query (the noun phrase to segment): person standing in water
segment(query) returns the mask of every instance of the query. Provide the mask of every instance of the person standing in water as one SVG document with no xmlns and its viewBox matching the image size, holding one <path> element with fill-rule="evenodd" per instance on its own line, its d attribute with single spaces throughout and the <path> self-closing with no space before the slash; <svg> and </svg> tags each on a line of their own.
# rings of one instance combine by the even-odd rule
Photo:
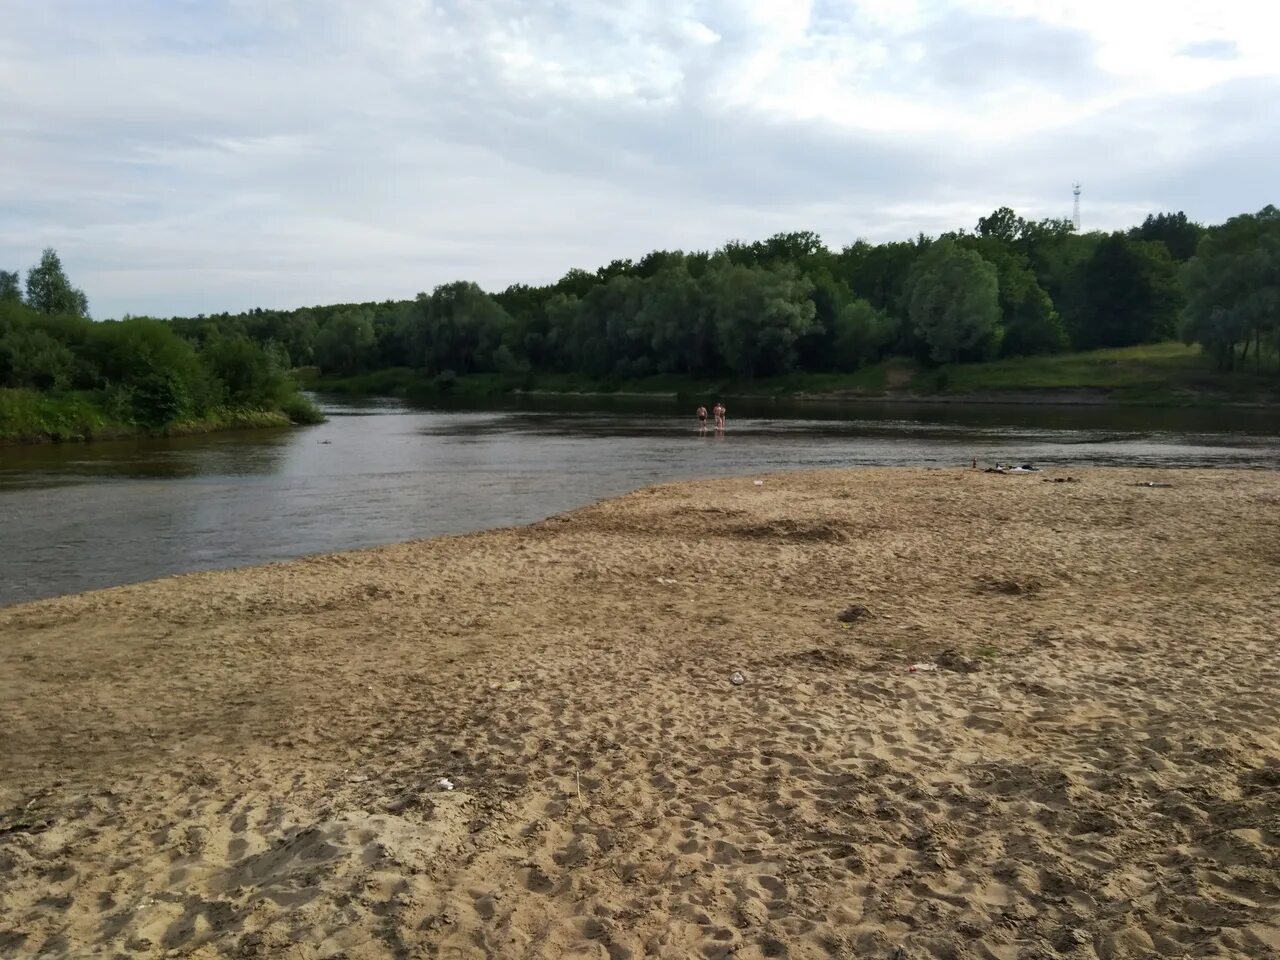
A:
<svg viewBox="0 0 1280 960">
<path fill-rule="evenodd" d="M 696 413 L 700 426 L 701 431 L 705 432 L 707 424 L 707 418 L 708 414 L 705 405 L 699 405 L 697 409 Z"/>
<path fill-rule="evenodd" d="M 725 426 L 726 410 L 722 402 L 718 401 L 713 409 L 713 413 L 715 421 L 716 430 L 723 430 Z"/>
</svg>

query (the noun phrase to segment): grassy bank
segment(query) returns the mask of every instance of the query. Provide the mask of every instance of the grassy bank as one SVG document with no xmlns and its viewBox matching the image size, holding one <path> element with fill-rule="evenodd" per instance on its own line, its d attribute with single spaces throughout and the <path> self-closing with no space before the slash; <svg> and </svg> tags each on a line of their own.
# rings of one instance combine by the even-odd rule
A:
<svg viewBox="0 0 1280 960">
<path fill-rule="evenodd" d="M 576 394 L 645 394 L 694 398 L 723 397 L 752 398 L 939 399 L 955 401 L 1096 402 L 1167 405 L 1280 404 L 1280 374 L 1275 371 L 1219 373 L 1197 347 L 1171 342 L 1126 348 L 933 367 L 899 357 L 848 374 L 801 373 L 758 379 L 725 378 L 700 380 L 673 374 L 634 379 L 589 377 L 561 374 L 426 376 L 407 368 L 393 368 L 347 378 L 318 377 L 312 370 L 304 381 L 313 389 L 348 396 L 392 396 L 423 399 L 445 395 L 478 398 L 516 392 Z"/>
<path fill-rule="evenodd" d="M 0 443 L 35 443 L 111 439 L 134 436 L 173 436 L 230 430 L 288 426 L 292 424 L 318 422 L 324 418 L 314 405 L 304 399 L 290 403 L 287 409 L 270 410 L 228 407 L 216 408 L 199 417 L 181 418 L 157 427 L 151 427 L 109 414 L 100 395 L 91 392 L 75 393 L 44 393 L 27 390 L 0 389 Z"/>
</svg>

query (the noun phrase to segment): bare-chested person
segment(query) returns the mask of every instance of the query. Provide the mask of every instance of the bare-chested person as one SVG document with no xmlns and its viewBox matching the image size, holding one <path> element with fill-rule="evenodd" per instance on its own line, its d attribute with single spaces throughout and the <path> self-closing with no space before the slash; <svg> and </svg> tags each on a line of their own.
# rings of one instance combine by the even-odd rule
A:
<svg viewBox="0 0 1280 960">
<path fill-rule="evenodd" d="M 713 409 L 716 429 L 720 430 L 724 429 L 727 411 L 722 402 L 718 401 Z"/>
<path fill-rule="evenodd" d="M 700 405 L 697 409 L 696 413 L 701 429 L 705 431 L 707 424 L 707 420 L 708 414 L 707 409 L 704 405 Z"/>
</svg>

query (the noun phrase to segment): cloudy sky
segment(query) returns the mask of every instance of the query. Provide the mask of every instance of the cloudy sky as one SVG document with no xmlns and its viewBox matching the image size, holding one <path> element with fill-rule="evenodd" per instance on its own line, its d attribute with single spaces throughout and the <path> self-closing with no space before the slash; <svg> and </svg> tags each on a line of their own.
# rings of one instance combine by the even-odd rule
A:
<svg viewBox="0 0 1280 960">
<path fill-rule="evenodd" d="M 160 315 L 405 297 L 461 277 L 495 289 L 516 281 L 537 282 L 657 248 L 704 248 L 790 229 L 816 229 L 832 246 L 964 227 L 1002 203 L 1030 216 L 1070 216 L 1072 181 L 1082 180 L 1085 229 L 1125 227 L 1151 211 L 1180 209 L 1209 222 L 1276 201 L 1280 141 L 1280 6 L 1262 0 L 556 0 L 0 0 L 0 269 L 26 268 L 53 245 L 99 318 L 139 312 Z"/>
</svg>

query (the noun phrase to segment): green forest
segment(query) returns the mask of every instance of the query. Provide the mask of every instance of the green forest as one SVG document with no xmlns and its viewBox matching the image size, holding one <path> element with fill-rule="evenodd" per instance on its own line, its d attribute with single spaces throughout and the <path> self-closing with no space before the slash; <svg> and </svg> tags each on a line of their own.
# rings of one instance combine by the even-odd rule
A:
<svg viewBox="0 0 1280 960">
<path fill-rule="evenodd" d="M 1007 207 L 980 218 L 973 229 L 876 245 L 862 240 L 833 251 L 813 232 L 782 233 L 758 242 L 733 241 L 714 251 L 654 251 L 637 260 L 616 260 L 592 272 L 575 268 L 545 287 L 516 284 L 496 293 L 459 280 L 409 300 L 99 323 L 89 321 L 86 297 L 68 282 L 53 250 L 25 275 L 0 271 L 0 434 L 102 435 L 112 429 L 172 430 L 260 417 L 305 421 L 315 416 L 289 371 L 317 386 L 350 392 L 422 393 L 460 391 L 649 389 L 683 393 L 760 383 L 787 392 L 819 391 L 876 394 L 895 387 L 926 394 L 962 391 L 1096 387 L 1136 399 L 1170 401 L 1169 386 L 1219 399 L 1274 399 L 1280 384 L 1280 211 L 1272 207 L 1204 226 L 1179 213 L 1158 213 L 1125 231 L 1079 233 L 1064 219 L 1026 220 Z M 95 412 L 101 428 L 46 429 L 31 412 L 41 404 L 49 417 Z"/>
<path fill-rule="evenodd" d="M 242 427 L 278 426 L 320 420 L 318 409 L 299 389 L 284 350 L 233 331 L 195 341 L 180 334 L 174 324 L 144 317 L 97 323 L 90 319 L 86 295 L 68 282 L 57 253 L 49 248 L 26 274 L 25 289 L 17 272 L 0 271 L 0 442 L 104 438 L 154 433 L 172 434 Z"/>
</svg>

